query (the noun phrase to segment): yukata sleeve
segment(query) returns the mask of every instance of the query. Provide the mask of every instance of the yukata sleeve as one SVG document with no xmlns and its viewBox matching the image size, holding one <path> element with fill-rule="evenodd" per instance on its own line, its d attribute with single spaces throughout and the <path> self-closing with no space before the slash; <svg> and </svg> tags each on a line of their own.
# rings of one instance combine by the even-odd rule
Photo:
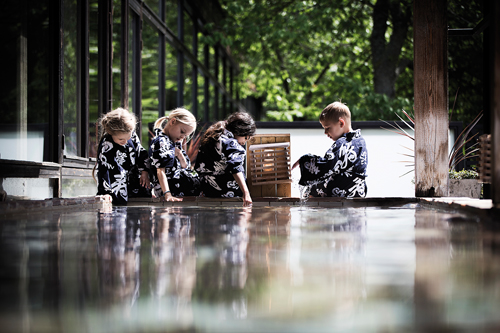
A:
<svg viewBox="0 0 500 333">
<path fill-rule="evenodd" d="M 222 142 L 223 153 L 227 159 L 227 163 L 226 172 L 233 174 L 239 173 L 240 172 L 244 173 L 244 164 L 246 156 L 246 152 L 244 148 L 234 139 L 230 139 Z"/>
<path fill-rule="evenodd" d="M 181 151 L 185 159 L 187 164 L 186 169 L 191 169 L 191 162 L 187 153 L 182 147 L 182 144 L 179 142 L 175 143 L 175 144 Z"/>
<path fill-rule="evenodd" d="M 152 142 L 150 147 L 151 151 L 150 156 L 150 160 L 151 164 L 158 168 L 170 168 L 174 166 L 175 158 L 175 146 L 170 139 L 165 136 L 157 136 Z"/>
<path fill-rule="evenodd" d="M 101 195 L 108 194 L 112 195 L 111 186 L 111 179 L 110 175 L 116 167 L 116 165 L 113 165 L 114 157 L 112 154 L 112 148 L 113 146 L 111 142 L 107 141 L 103 138 L 100 143 L 98 148 L 97 161 L 97 168 L 98 194 Z"/>
<path fill-rule="evenodd" d="M 335 166 L 338 161 L 338 144 L 334 143 L 328 150 L 323 157 L 311 154 L 307 154 L 302 156 L 299 160 L 300 170 L 301 174 L 301 178 L 298 183 L 301 185 L 306 185 L 318 181 L 327 177 L 334 173 Z"/>
<path fill-rule="evenodd" d="M 145 171 L 149 171 L 150 163 L 149 155 L 147 151 L 142 146 L 138 136 L 135 131 L 134 131 L 131 138 L 137 158 L 136 161 L 138 168 L 139 172 Z"/>
<path fill-rule="evenodd" d="M 128 194 L 126 188 L 126 172 L 115 160 L 116 150 L 113 149 L 113 143 L 104 138 L 101 142 L 98 149 L 97 168 L 98 191 L 97 194 L 99 195 L 110 194 L 114 203 L 123 203 L 127 201 Z"/>
</svg>

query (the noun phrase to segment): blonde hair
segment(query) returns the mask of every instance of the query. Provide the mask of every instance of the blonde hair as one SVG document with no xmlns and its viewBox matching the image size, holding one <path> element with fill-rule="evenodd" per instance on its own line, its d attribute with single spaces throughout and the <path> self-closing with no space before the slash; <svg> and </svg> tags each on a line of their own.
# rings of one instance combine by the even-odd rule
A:
<svg viewBox="0 0 500 333">
<path fill-rule="evenodd" d="M 135 130 L 136 124 L 137 123 L 135 115 L 131 113 L 127 110 L 123 108 L 118 108 L 102 116 L 100 120 L 101 130 L 101 137 L 105 134 L 114 135 L 118 133 L 129 133 Z"/>
<path fill-rule="evenodd" d="M 167 124 L 161 125 L 166 121 L 167 123 L 171 119 L 175 119 L 178 121 L 196 129 L 197 124 L 196 119 L 192 113 L 186 109 L 182 108 L 176 108 L 170 112 L 167 116 L 162 117 L 156 120 L 154 124 L 154 129 L 159 128 L 163 130 Z"/>
<path fill-rule="evenodd" d="M 101 131 L 100 135 L 102 141 L 102 137 L 106 134 L 113 135 L 120 133 L 130 133 L 135 129 L 137 121 L 135 115 L 131 113 L 127 110 L 123 108 L 118 108 L 114 110 L 107 113 L 102 116 L 99 122 L 101 127 Z M 92 172 L 93 179 L 97 182 L 95 175 L 96 167 L 97 167 L 97 159 Z"/>
<path fill-rule="evenodd" d="M 350 128 L 351 122 L 351 114 L 349 108 L 344 103 L 338 102 L 334 102 L 325 107 L 321 113 L 319 118 L 319 122 L 330 121 L 337 123 L 341 117 Z"/>
</svg>

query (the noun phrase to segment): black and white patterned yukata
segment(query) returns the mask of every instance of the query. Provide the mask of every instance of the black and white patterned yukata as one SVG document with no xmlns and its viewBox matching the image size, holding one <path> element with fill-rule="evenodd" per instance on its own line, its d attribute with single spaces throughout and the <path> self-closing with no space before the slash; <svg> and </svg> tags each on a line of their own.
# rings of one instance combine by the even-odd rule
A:
<svg viewBox="0 0 500 333">
<path fill-rule="evenodd" d="M 154 192 L 157 197 L 162 197 L 163 194 L 157 174 L 157 168 L 165 168 L 165 170 L 171 195 L 175 197 L 192 196 L 198 196 L 200 191 L 199 186 L 200 182 L 198 176 L 191 168 L 191 164 L 187 154 L 182 148 L 181 144 L 173 142 L 162 130 L 157 128 L 155 131 L 155 136 L 149 148 L 149 154 L 151 161 L 150 176 Z M 187 163 L 187 168 L 182 168 L 180 161 L 175 155 L 175 146 L 181 149 Z"/>
<path fill-rule="evenodd" d="M 103 195 L 107 194 L 111 195 L 114 204 L 126 204 L 129 197 L 151 197 L 151 192 L 140 185 L 140 177 L 142 171 L 149 171 L 149 159 L 147 151 L 143 148 L 136 133 L 134 131 L 131 137 L 124 146 L 120 145 L 114 142 L 111 135 L 107 134 L 103 135 L 98 147 L 97 167 L 98 190 L 97 195 Z"/>
<path fill-rule="evenodd" d="M 367 193 L 367 188 L 365 180 L 368 157 L 365 141 L 360 134 L 360 129 L 346 133 L 333 143 L 323 158 L 312 154 L 303 155 L 299 160 L 301 176 L 299 184 L 304 186 L 311 185 L 310 195 L 317 197 L 365 197 Z"/>
<path fill-rule="evenodd" d="M 202 147 L 197 156 L 195 168 L 200 177 L 201 186 L 201 190 L 206 197 L 242 197 L 243 193 L 233 175 L 241 171 L 245 176 L 245 166 L 246 151 L 244 147 L 238 143 L 231 132 L 224 130 L 215 144 L 208 144 Z"/>
</svg>

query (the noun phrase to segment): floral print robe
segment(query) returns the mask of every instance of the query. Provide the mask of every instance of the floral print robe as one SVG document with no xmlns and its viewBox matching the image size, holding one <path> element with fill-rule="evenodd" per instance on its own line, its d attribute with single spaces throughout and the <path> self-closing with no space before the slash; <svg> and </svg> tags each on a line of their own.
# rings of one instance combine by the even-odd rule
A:
<svg viewBox="0 0 500 333">
<path fill-rule="evenodd" d="M 244 147 L 240 145 L 231 132 L 226 130 L 220 136 L 217 142 L 212 145 L 208 144 L 202 147 L 197 156 L 195 170 L 199 173 L 201 184 L 201 190 L 206 197 L 242 197 L 243 193 L 233 175 L 239 172 L 245 173 L 245 166 L 246 151 Z"/>
<path fill-rule="evenodd" d="M 196 173 L 191 170 L 191 164 L 187 154 L 182 148 L 181 144 L 173 142 L 161 129 L 155 129 L 155 136 L 149 148 L 149 154 L 151 161 L 150 176 L 154 193 L 158 197 L 162 197 L 163 194 L 157 174 L 157 168 L 165 168 L 165 171 L 171 195 L 176 197 L 191 196 L 196 196 L 200 194 L 199 186 L 200 182 Z M 180 161 L 175 155 L 175 147 L 181 149 L 188 165 L 186 168 L 182 168 Z"/>
<path fill-rule="evenodd" d="M 149 159 L 147 151 L 143 148 L 136 133 L 134 131 L 131 137 L 124 146 L 120 145 L 114 142 L 110 134 L 104 134 L 98 146 L 97 167 L 98 190 L 97 195 L 103 195 L 107 194 L 111 195 L 114 204 L 126 204 L 129 197 L 151 197 L 150 191 L 140 185 L 140 181 L 141 171 L 149 171 Z"/>
<path fill-rule="evenodd" d="M 333 143 L 326 153 L 324 157 L 308 154 L 301 157 L 299 161 L 301 174 L 300 185 L 311 186 L 310 195 L 317 197 L 365 197 L 367 192 L 367 187 L 365 182 L 367 163 L 367 151 L 365 141 L 361 136 L 359 129 L 345 134 Z"/>
</svg>

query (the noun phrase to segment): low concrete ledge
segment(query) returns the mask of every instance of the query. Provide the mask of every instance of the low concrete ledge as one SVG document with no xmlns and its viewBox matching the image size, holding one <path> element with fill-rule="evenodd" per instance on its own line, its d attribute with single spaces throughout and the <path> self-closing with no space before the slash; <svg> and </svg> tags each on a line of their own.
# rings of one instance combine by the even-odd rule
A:
<svg viewBox="0 0 500 333">
<path fill-rule="evenodd" d="M 435 208 L 440 208 L 448 210 L 454 210 L 470 214 L 474 214 L 482 218 L 488 218 L 496 222 L 500 222 L 500 208 L 493 205 L 492 200 L 488 199 L 479 199 L 464 197 L 443 197 L 441 198 L 418 198 L 418 203 Z"/>
<path fill-rule="evenodd" d="M 82 210 L 90 208 L 93 209 L 98 209 L 112 207 L 111 197 L 107 196 L 92 196 L 90 197 L 60 198 L 56 198 L 41 200 L 17 200 L 0 202 L 0 217 L 3 216 L 14 213 L 36 213 L 44 211 L 75 210 Z"/>
</svg>

